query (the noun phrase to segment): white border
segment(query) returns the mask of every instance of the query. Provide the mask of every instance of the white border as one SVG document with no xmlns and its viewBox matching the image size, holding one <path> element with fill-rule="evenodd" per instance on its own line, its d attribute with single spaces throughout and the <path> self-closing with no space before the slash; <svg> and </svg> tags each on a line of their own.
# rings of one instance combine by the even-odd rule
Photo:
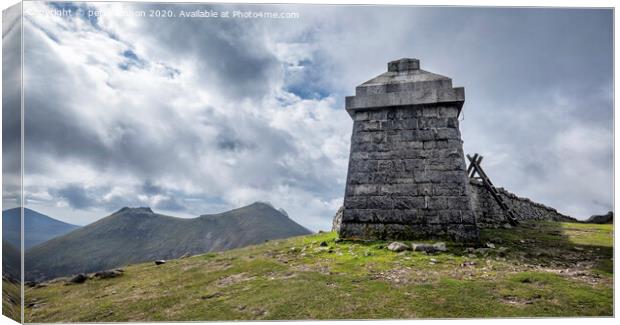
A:
<svg viewBox="0 0 620 325">
<path fill-rule="evenodd" d="M 223 1 L 219 0 L 199 1 L 161 0 L 139 1 L 132 2 L 154 2 L 237 3 L 262 3 L 275 4 L 279 3 L 308 4 L 330 4 L 403 5 L 444 6 L 477 6 L 500 7 L 586 7 L 615 8 L 615 1 L 605 0 L 591 0 L 587 1 L 567 0 L 562 1 L 556 0 L 512 0 L 508 2 L 504 2 L 489 0 L 470 0 L 466 1 L 444 0 L 435 2 L 420 0 L 401 1 L 395 0 L 354 0 L 338 0 L 334 1 L 324 0 L 302 1 L 298 0 L 280 1 L 260 1 L 256 0 L 234 1 Z M 301 321 L 307 324 L 345 324 L 349 325 L 366 324 L 446 324 L 456 322 L 460 324 L 478 324 L 482 323 L 491 324 L 499 323 L 506 324 L 521 324 L 526 321 L 530 324 L 581 324 L 585 323 L 610 324 L 617 323 L 611 318 L 582 318 L 545 318 L 523 319 L 470 319 L 448 320 L 422 320 L 358 321 Z M 618 177 L 615 172 L 620 167 L 620 163 L 615 159 L 616 147 L 618 136 L 615 131 L 620 119 L 614 113 L 614 194 Z M 277 321 L 279 322 L 233 322 L 236 324 L 292 324 L 300 322 Z M 614 47 L 614 107 L 617 107 L 617 101 L 615 85 L 615 77 L 618 68 L 615 64 L 616 58 L 615 45 Z M 0 6 L 3 10 L 19 2 L 10 0 L 0 0 Z M 618 315 L 618 308 L 615 296 L 617 289 L 617 283 L 614 278 L 614 315 Z M 618 30 L 614 11 L 614 46 L 617 42 Z M 0 324 L 10 324 L 15 322 L 1 315 Z M 232 322 L 194 322 L 208 324 L 231 324 Z M 618 206 L 619 198 L 614 195 L 614 207 Z M 618 259 L 618 251 L 614 250 L 614 261 Z M 180 324 L 178 323 L 162 323 L 156 324 Z M 133 323 L 137 324 L 152 324 L 150 323 Z M 615 270 L 618 263 L 614 262 Z"/>
</svg>

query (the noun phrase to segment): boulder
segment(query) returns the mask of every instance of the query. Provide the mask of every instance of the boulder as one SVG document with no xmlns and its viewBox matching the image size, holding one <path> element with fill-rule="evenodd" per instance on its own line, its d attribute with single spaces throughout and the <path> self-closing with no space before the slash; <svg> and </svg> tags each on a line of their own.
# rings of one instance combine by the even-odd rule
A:
<svg viewBox="0 0 620 325">
<path fill-rule="evenodd" d="M 343 206 L 341 207 L 340 207 L 333 219 L 332 226 L 332 231 L 335 232 L 339 232 L 339 230 L 341 226 L 344 209 L 344 206 Z"/>
<path fill-rule="evenodd" d="M 443 242 L 438 242 L 434 244 L 433 243 L 433 247 L 437 250 L 436 251 L 444 252 L 447 251 L 447 248 L 445 243 Z"/>
<path fill-rule="evenodd" d="M 433 252 L 436 250 L 432 244 L 420 243 L 412 243 L 412 248 L 414 251 Z"/>
<path fill-rule="evenodd" d="M 166 260 L 156 260 L 153 262 L 157 265 L 161 265 L 166 263 Z"/>
<path fill-rule="evenodd" d="M 70 283 L 79 284 L 83 283 L 89 278 L 83 273 L 81 273 L 76 275 L 69 280 Z"/>
<path fill-rule="evenodd" d="M 94 277 L 99 277 L 97 278 L 103 279 L 112 278 L 120 276 L 124 273 L 123 272 L 118 270 L 107 270 L 103 271 L 99 271 L 94 274 Z"/>
<path fill-rule="evenodd" d="M 434 244 L 420 243 L 413 243 L 411 248 L 415 251 L 420 251 L 430 253 L 439 252 L 443 252 L 447 251 L 446 243 L 442 242 L 438 242 Z"/>
<path fill-rule="evenodd" d="M 410 248 L 409 246 L 403 243 L 399 242 L 391 242 L 387 247 L 388 250 L 396 252 L 401 252 L 407 250 L 411 249 Z"/>
<path fill-rule="evenodd" d="M 28 281 L 24 282 L 24 285 L 30 287 L 36 287 L 38 284 L 38 282 L 34 281 Z"/>
</svg>

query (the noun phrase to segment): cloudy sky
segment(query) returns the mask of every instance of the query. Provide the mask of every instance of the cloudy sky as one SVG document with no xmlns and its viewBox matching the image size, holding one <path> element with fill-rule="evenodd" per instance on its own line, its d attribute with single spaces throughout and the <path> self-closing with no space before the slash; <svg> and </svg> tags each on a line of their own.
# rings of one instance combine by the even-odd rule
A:
<svg viewBox="0 0 620 325">
<path fill-rule="evenodd" d="M 579 218 L 613 209 L 613 139 L 612 10 L 511 9 L 402 7 L 163 5 L 115 3 L 26 3 L 24 28 L 26 137 L 25 183 L 27 206 L 59 219 L 83 226 L 124 206 L 150 206 L 158 212 L 184 217 L 217 212 L 264 200 L 286 210 L 293 219 L 312 230 L 327 229 L 343 198 L 352 122 L 344 110 L 344 96 L 353 94 L 355 86 L 385 71 L 387 61 L 403 57 L 419 58 L 423 69 L 451 77 L 455 86 L 464 86 L 467 94 L 461 122 L 465 151 L 485 155 L 483 166 L 495 184 Z M 113 13 L 130 10 L 166 9 L 179 10 L 263 10 L 299 13 L 299 19 L 166 18 L 124 17 Z M 100 10 L 103 15 L 98 18 L 45 16 L 41 12 L 52 9 Z"/>
</svg>

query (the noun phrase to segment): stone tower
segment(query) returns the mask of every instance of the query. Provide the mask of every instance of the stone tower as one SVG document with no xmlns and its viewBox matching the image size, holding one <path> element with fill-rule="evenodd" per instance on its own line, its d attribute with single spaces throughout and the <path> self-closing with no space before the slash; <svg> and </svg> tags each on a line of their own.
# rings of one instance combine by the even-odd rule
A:
<svg viewBox="0 0 620 325">
<path fill-rule="evenodd" d="M 448 237 L 457 240 L 474 240 L 478 238 L 478 231 L 468 189 L 468 183 L 458 118 L 464 102 L 464 87 L 453 88 L 451 78 L 421 70 L 418 59 L 401 59 L 388 63 L 388 71 L 357 87 L 355 96 L 346 97 L 346 109 L 354 121 L 343 214 L 339 234 L 343 238 L 356 238 L 404 239 Z"/>
</svg>

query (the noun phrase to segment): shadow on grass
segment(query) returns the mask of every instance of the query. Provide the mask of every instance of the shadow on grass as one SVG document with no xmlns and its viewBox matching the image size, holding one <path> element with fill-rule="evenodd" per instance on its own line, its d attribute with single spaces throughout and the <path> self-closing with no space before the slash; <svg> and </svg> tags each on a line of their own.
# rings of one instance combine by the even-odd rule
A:
<svg viewBox="0 0 620 325">
<path fill-rule="evenodd" d="M 480 240 L 475 243 L 446 242 L 452 254 L 466 256 L 473 253 L 483 257 L 499 257 L 511 261 L 544 267 L 574 269 L 588 268 L 602 275 L 613 276 L 613 225 L 606 225 L 541 221 L 529 221 L 512 228 L 481 229 Z M 390 241 L 372 240 L 358 240 L 353 239 L 341 241 L 344 243 L 348 242 L 372 248 L 385 248 Z M 400 241 L 408 244 L 412 242 L 436 242 L 440 240 L 418 240 L 414 241 Z M 486 244 L 491 244 L 493 248 L 489 248 Z"/>
<path fill-rule="evenodd" d="M 509 229 L 482 229 L 481 234 L 481 241 L 492 243 L 496 246 L 508 247 L 504 256 L 508 259 L 514 259 L 525 261 L 529 264 L 537 264 L 544 267 L 589 268 L 602 274 L 613 275 L 613 225 L 603 225 L 572 223 L 531 221 L 523 222 L 520 226 Z M 490 250 L 490 255 L 497 250 Z"/>
</svg>

